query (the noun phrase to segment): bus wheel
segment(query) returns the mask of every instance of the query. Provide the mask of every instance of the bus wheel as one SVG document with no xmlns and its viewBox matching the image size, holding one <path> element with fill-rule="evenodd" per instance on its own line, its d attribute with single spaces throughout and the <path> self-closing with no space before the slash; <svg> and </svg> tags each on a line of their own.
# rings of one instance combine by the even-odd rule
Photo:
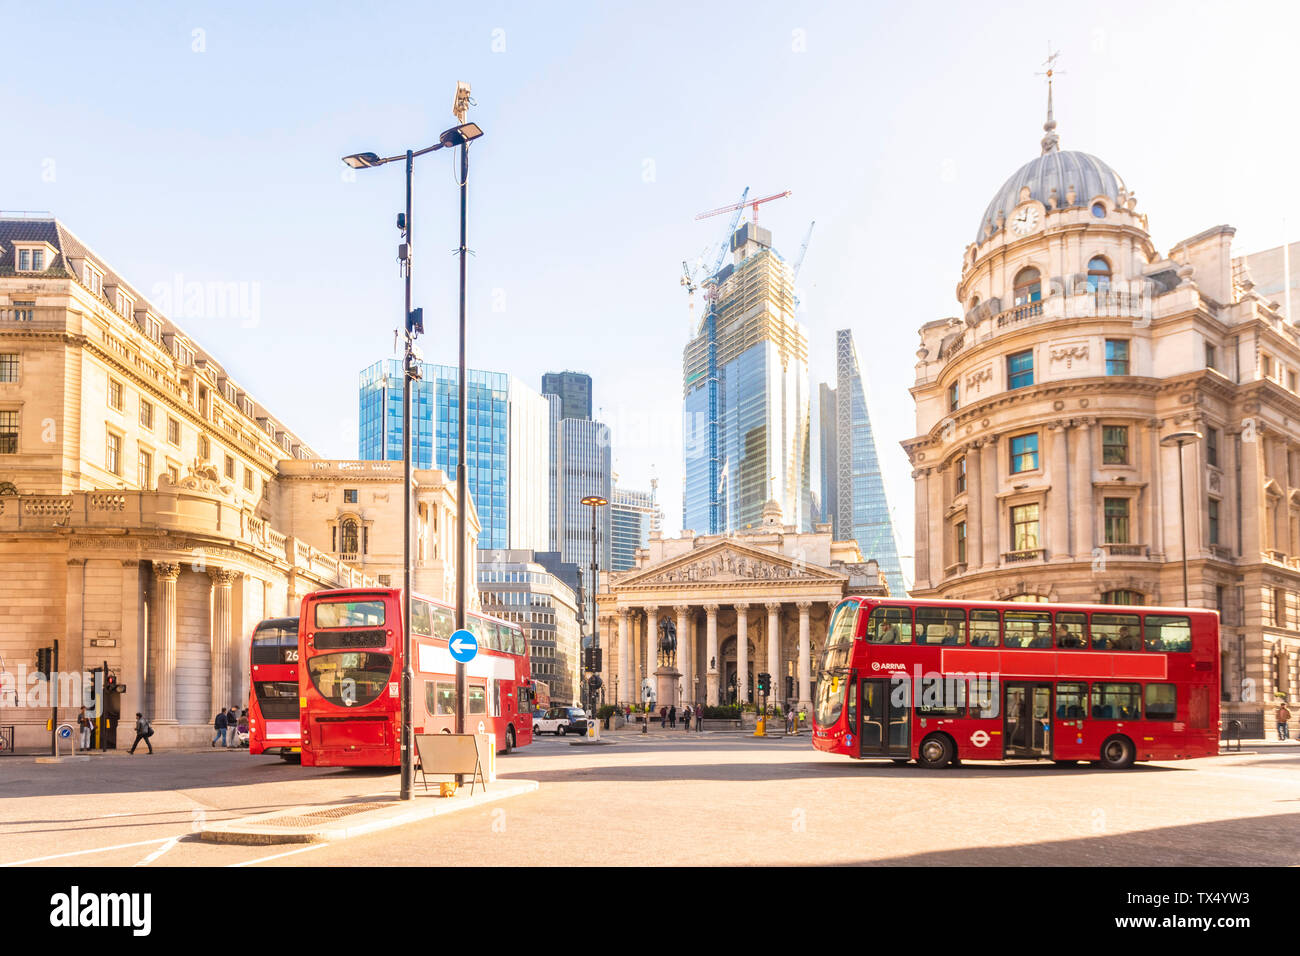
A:
<svg viewBox="0 0 1300 956">
<path fill-rule="evenodd" d="M 923 740 L 918 751 L 918 765 L 928 769 L 937 769 L 949 765 L 955 756 L 955 749 L 949 737 L 944 734 L 933 734 Z"/>
<path fill-rule="evenodd" d="M 515 732 L 513 726 L 508 726 L 505 735 L 506 753 L 508 754 L 514 751 L 516 745 Z"/>
<path fill-rule="evenodd" d="M 1120 770 L 1131 767 L 1135 759 L 1135 749 L 1133 743 L 1127 737 L 1118 735 L 1107 739 L 1101 747 L 1101 764 L 1105 769 Z"/>
</svg>

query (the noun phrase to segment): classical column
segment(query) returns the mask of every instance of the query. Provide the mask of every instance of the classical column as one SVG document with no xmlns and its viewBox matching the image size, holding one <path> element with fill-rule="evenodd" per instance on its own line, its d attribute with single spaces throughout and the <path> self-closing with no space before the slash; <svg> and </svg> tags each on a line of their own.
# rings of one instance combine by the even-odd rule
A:
<svg viewBox="0 0 1300 956">
<path fill-rule="evenodd" d="M 155 578 L 155 599 L 151 612 L 154 626 L 153 651 L 155 659 L 154 674 L 154 707 L 153 722 L 158 723 L 176 723 L 176 650 L 177 628 L 177 583 L 181 565 L 155 562 L 152 567 Z"/>
<path fill-rule="evenodd" d="M 810 610 L 812 601 L 798 601 L 797 605 L 799 612 L 798 680 L 799 707 L 811 711 L 811 685 Z"/>
<path fill-rule="evenodd" d="M 234 706 L 232 683 L 231 662 L 232 584 L 238 572 L 222 568 L 209 568 L 207 572 L 211 582 L 211 638 L 210 643 L 211 665 L 211 698 L 209 710 Z"/>
<path fill-rule="evenodd" d="M 647 606 L 646 613 L 645 634 L 643 639 L 646 665 L 645 672 L 645 678 L 653 687 L 654 673 L 657 667 L 658 619 L 658 606 Z M 637 699 L 644 703 L 644 696 L 639 686 L 637 692 Z"/>
<path fill-rule="evenodd" d="M 707 701 L 709 705 L 714 706 L 719 705 L 719 675 L 717 657 L 718 650 L 717 641 L 717 614 L 719 606 L 715 604 L 705 604 L 706 613 Z"/>
<path fill-rule="evenodd" d="M 781 603 L 776 601 L 766 602 L 768 614 L 767 633 L 767 668 L 772 684 L 772 689 L 768 698 L 780 701 L 783 696 L 783 675 L 780 671 L 781 658 L 780 653 L 780 615 Z"/>
<path fill-rule="evenodd" d="M 982 458 L 981 443 L 974 442 L 969 445 L 966 453 L 967 461 L 967 569 L 973 571 L 977 570 L 982 566 L 984 553 L 982 535 L 983 524 L 982 519 Z"/>
<path fill-rule="evenodd" d="M 618 659 L 618 694 L 619 698 L 616 702 L 621 704 L 629 700 L 628 693 L 631 686 L 629 670 L 629 608 L 620 608 L 618 612 L 618 634 L 619 638 Z M 632 699 L 636 696 L 633 692 Z"/>
<path fill-rule="evenodd" d="M 684 699 L 688 702 L 693 704 L 695 699 L 693 683 L 694 673 L 689 615 L 690 605 L 675 605 L 674 609 L 676 613 L 676 623 L 678 643 L 678 662 L 682 682 Z"/>
<path fill-rule="evenodd" d="M 1069 544 L 1069 517 L 1067 435 L 1066 422 L 1055 422 L 1048 425 L 1047 432 L 1051 436 L 1050 489 L 1046 503 L 1047 534 L 1039 543 L 1047 549 L 1049 560 L 1071 560 L 1071 552 Z"/>
<path fill-rule="evenodd" d="M 738 701 L 743 704 L 748 702 L 748 654 L 747 621 L 748 605 L 744 603 L 737 603 L 735 607 L 737 622 L 737 633 L 736 637 L 737 649 L 737 675 Z"/>
<path fill-rule="evenodd" d="M 1071 469 L 1072 478 L 1076 483 L 1073 496 L 1073 529 L 1074 555 L 1077 560 L 1091 561 L 1095 538 L 1095 510 L 1093 501 L 1092 440 L 1091 422 L 1087 419 L 1078 419 L 1075 424 L 1075 439 L 1071 442 L 1074 459 Z"/>
<path fill-rule="evenodd" d="M 983 489 L 981 500 L 972 503 L 981 510 L 983 566 L 987 568 L 997 568 L 1001 561 L 1001 552 L 999 546 L 999 502 L 997 496 L 1000 489 L 999 475 L 1001 447 L 998 436 L 992 436 L 987 439 L 985 452 L 981 456 L 984 469 L 982 479 Z"/>
</svg>

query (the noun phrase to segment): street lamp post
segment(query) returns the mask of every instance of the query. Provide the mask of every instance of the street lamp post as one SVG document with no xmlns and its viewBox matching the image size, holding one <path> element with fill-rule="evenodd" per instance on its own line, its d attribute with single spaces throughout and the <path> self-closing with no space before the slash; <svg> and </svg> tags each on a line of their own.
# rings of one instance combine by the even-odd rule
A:
<svg viewBox="0 0 1300 956">
<path fill-rule="evenodd" d="M 590 495 L 583 498 L 580 503 L 592 507 L 592 550 L 591 573 L 591 628 L 592 632 L 591 659 L 593 672 L 599 646 L 599 633 L 597 609 L 598 575 L 597 548 L 597 509 L 608 504 L 608 500 L 599 495 Z M 595 695 L 594 688 L 586 687 L 588 705 L 587 709 L 589 717 L 593 715 Z"/>
<path fill-rule="evenodd" d="M 411 570 L 411 523 L 412 469 L 410 420 L 412 382 L 419 377 L 418 353 L 413 340 L 423 332 L 422 310 L 411 309 L 412 253 L 412 184 L 413 162 L 415 158 L 446 147 L 460 145 L 464 152 L 468 143 L 482 135 L 482 131 L 475 123 L 464 123 L 444 131 L 436 144 L 419 150 L 407 150 L 404 154 L 382 158 L 372 151 L 345 156 L 343 161 L 353 169 L 371 168 L 400 160 L 405 160 L 405 213 L 398 216 L 398 226 L 405 241 L 399 246 L 399 257 L 404 275 L 404 318 L 405 338 L 403 388 L 404 535 L 403 542 L 403 669 L 401 678 L 402 708 L 400 799 L 409 800 L 413 795 L 412 716 L 411 693 L 414 679 L 410 620 Z M 462 342 L 464 303 L 464 267 L 462 258 Z M 458 627 L 463 627 L 463 612 L 458 598 Z M 464 241 L 464 201 L 462 184 L 462 250 Z M 463 503 L 459 518 L 463 523 Z"/>
<path fill-rule="evenodd" d="M 1178 447 L 1179 473 L 1180 532 L 1181 536 L 1183 601 L 1183 606 L 1189 606 L 1188 560 L 1186 536 L 1186 521 L 1184 479 L 1183 446 L 1201 440 L 1202 433 L 1193 430 L 1176 432 L 1161 438 L 1160 445 L 1167 447 Z"/>
</svg>

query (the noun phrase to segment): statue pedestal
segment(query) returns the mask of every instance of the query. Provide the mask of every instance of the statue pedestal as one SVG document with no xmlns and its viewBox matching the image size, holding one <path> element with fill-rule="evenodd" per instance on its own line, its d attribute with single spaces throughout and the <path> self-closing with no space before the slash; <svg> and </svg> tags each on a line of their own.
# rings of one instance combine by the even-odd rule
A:
<svg viewBox="0 0 1300 956">
<path fill-rule="evenodd" d="M 674 707 L 680 705 L 678 686 L 681 675 L 679 670 L 674 666 L 660 666 L 654 673 L 656 679 L 657 701 L 660 706 Z"/>
</svg>

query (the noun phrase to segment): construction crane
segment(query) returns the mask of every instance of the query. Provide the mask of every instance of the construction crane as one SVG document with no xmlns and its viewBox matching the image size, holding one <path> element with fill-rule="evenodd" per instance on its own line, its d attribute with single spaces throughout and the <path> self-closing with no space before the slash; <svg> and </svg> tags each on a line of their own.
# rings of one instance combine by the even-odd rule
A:
<svg viewBox="0 0 1300 956">
<path fill-rule="evenodd" d="M 810 223 L 810 226 L 801 246 L 797 259 L 794 264 L 792 270 L 791 283 L 793 287 L 805 258 L 815 224 L 815 220 Z M 796 312 L 800 305 L 800 298 L 796 293 L 793 297 Z"/>
<path fill-rule="evenodd" d="M 747 205 L 751 207 L 752 213 L 752 221 L 757 222 L 758 218 L 758 205 L 790 196 L 791 190 L 748 201 L 744 196 L 738 204 L 729 205 L 696 215 L 696 220 L 700 220 L 740 209 Z"/>
</svg>

